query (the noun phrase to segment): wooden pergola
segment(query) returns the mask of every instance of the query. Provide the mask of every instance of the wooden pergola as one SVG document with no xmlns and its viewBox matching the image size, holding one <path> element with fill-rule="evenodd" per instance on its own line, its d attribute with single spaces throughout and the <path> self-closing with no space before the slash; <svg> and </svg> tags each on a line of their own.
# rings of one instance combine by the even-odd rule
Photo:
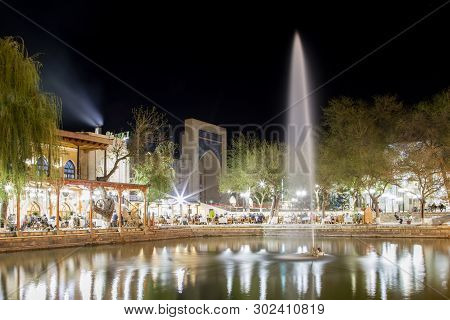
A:
<svg viewBox="0 0 450 320">
<path fill-rule="evenodd" d="M 148 211 L 147 204 L 147 191 L 148 187 L 144 185 L 124 183 L 120 183 L 94 180 L 70 179 L 59 179 L 57 180 L 47 180 L 46 183 L 54 188 L 56 192 L 56 203 L 55 226 L 57 232 L 60 228 L 59 220 L 60 218 L 60 202 L 61 190 L 63 187 L 74 186 L 89 190 L 89 229 L 93 230 L 93 191 L 97 188 L 106 188 L 116 190 L 118 194 L 118 215 L 119 231 L 122 227 L 122 195 L 124 191 L 135 190 L 143 192 L 144 196 L 144 206 L 143 223 L 145 227 L 154 225 L 153 217 L 149 222 L 147 216 Z M 21 224 L 20 217 L 20 197 L 18 194 L 17 199 L 17 212 L 16 216 L 17 220 L 16 223 L 17 230 L 19 233 Z"/>
</svg>

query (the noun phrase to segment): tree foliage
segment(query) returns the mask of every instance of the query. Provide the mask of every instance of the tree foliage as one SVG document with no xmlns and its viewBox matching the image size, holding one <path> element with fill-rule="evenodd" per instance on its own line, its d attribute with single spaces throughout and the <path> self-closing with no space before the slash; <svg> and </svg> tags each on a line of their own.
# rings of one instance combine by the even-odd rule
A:
<svg viewBox="0 0 450 320">
<path fill-rule="evenodd" d="M 424 207 L 427 199 L 442 189 L 444 185 L 442 176 L 440 175 L 439 156 L 438 158 L 439 150 L 424 146 L 422 142 L 402 144 L 399 148 L 398 163 L 399 167 L 402 171 L 403 177 L 408 181 L 414 183 L 416 187 L 409 192 L 413 193 L 419 199 L 421 206 L 421 216 L 424 220 Z"/>
<path fill-rule="evenodd" d="M 402 115 L 402 120 L 399 135 L 399 141 L 415 144 L 415 148 L 420 148 L 419 153 L 430 154 L 434 154 L 436 169 L 442 178 L 447 191 L 447 198 L 450 199 L 450 180 L 449 176 L 450 160 L 450 88 L 447 88 L 429 100 L 420 103 L 414 106 L 411 112 Z"/>
<path fill-rule="evenodd" d="M 8 183 L 12 184 L 19 193 L 30 176 L 38 172 L 34 166 L 30 166 L 30 162 L 42 156 L 49 158 L 49 154 L 53 155 L 51 164 L 59 160 L 57 156 L 57 148 L 59 140 L 58 131 L 60 123 L 60 101 L 56 96 L 42 91 L 40 77 L 40 64 L 35 58 L 28 55 L 22 42 L 9 37 L 0 39 L 0 168 L 0 185 L 4 187 Z M 0 193 L 4 195 L 5 191 Z"/>
<path fill-rule="evenodd" d="M 166 143 L 169 139 L 168 134 L 168 127 L 166 118 L 164 114 L 157 111 L 156 108 L 139 107 L 132 110 L 133 116 L 133 121 L 129 124 L 131 129 L 129 134 L 129 138 L 125 139 L 122 135 L 117 135 L 112 145 L 109 149 L 109 156 L 113 163 L 113 165 L 109 171 L 105 172 L 103 176 L 97 179 L 101 181 L 108 181 L 109 179 L 119 167 L 120 162 L 127 160 L 131 162 L 133 166 L 138 167 L 143 163 L 147 161 L 147 154 L 148 150 L 157 145 Z"/>
<path fill-rule="evenodd" d="M 142 155 L 142 160 L 134 168 L 134 180 L 136 183 L 143 184 L 148 186 L 148 191 L 147 195 L 149 202 L 164 198 L 171 189 L 175 179 L 174 163 L 174 159 L 173 155 L 174 151 L 174 144 L 169 141 L 165 142 L 162 142 L 156 146 L 154 150 Z"/>
<path fill-rule="evenodd" d="M 389 184 L 396 184 L 398 177 L 398 171 L 395 165 L 395 151 L 390 147 L 395 135 L 397 115 L 403 106 L 394 96 L 375 97 L 371 102 L 346 98 L 332 99 L 324 112 L 327 133 L 324 143 L 327 161 L 332 161 L 334 171 L 333 176 L 335 183 L 348 186 L 355 190 L 363 190 L 367 192 L 373 201 L 378 217 L 379 215 L 379 199 Z"/>
<path fill-rule="evenodd" d="M 229 151 L 227 172 L 219 178 L 219 189 L 223 192 L 230 190 L 238 193 L 249 192 L 251 197 L 257 201 L 260 207 L 267 198 L 272 199 L 272 214 L 276 216 L 279 208 L 282 190 L 282 180 L 286 178 L 285 168 L 286 154 L 286 149 L 284 144 L 277 142 L 272 142 L 244 136 L 240 136 L 232 140 L 232 149 Z"/>
</svg>

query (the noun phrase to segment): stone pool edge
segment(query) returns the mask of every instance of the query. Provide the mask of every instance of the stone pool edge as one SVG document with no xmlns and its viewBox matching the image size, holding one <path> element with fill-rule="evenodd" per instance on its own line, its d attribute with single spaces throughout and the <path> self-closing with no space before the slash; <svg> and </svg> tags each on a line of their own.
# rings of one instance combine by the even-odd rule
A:
<svg viewBox="0 0 450 320">
<path fill-rule="evenodd" d="M 63 232 L 39 235 L 35 233 L 31 235 L 25 235 L 10 237 L 0 237 L 0 253 L 19 251 L 88 246 L 162 240 L 203 237 L 242 236 L 310 236 L 312 227 L 308 225 L 248 225 L 234 226 L 219 225 L 209 226 L 162 226 L 143 230 L 135 229 L 124 229 L 120 231 L 116 229 L 92 230 L 94 231 L 84 230 Z M 344 237 L 367 238 L 417 238 L 450 239 L 450 226 L 446 225 L 442 226 L 392 225 L 314 225 L 316 237 Z"/>
</svg>

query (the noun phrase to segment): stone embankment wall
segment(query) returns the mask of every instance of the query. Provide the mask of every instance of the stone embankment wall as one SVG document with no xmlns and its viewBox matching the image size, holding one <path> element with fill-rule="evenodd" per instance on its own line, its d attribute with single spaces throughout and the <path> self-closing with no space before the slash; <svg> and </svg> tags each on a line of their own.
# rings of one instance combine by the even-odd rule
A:
<svg viewBox="0 0 450 320">
<path fill-rule="evenodd" d="M 19 237 L 8 234 L 0 235 L 0 253 L 15 251 L 96 245 L 160 240 L 203 237 L 236 236 L 311 236 L 312 230 L 310 225 L 235 225 L 233 226 L 173 226 L 161 227 L 147 230 L 125 229 L 120 232 L 116 229 L 104 230 L 95 230 L 91 233 L 87 230 L 59 232 L 59 234 L 35 232 L 31 234 L 22 233 Z M 365 237 L 388 238 L 431 238 L 450 239 L 450 226 L 421 226 L 407 225 L 403 226 L 375 225 L 366 226 L 340 225 L 319 225 L 313 227 L 316 237 Z"/>
</svg>

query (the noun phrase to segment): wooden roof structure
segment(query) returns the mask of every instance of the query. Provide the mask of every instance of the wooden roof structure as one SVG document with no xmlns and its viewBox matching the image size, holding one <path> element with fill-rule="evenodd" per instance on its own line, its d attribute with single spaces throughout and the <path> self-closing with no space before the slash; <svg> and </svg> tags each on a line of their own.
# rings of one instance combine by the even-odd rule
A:
<svg viewBox="0 0 450 320">
<path fill-rule="evenodd" d="M 79 148 L 83 150 L 104 150 L 113 143 L 114 138 L 106 135 L 93 133 L 89 132 L 74 132 L 63 130 L 59 130 L 59 136 L 61 140 L 61 145 L 67 147 L 75 148 Z"/>
<path fill-rule="evenodd" d="M 149 188 L 145 185 L 134 184 L 128 183 L 123 183 L 104 181 L 93 180 L 73 179 L 61 179 L 61 185 L 70 186 L 80 186 L 88 188 L 100 188 L 98 187 L 110 188 L 118 190 L 139 190 L 145 192 Z"/>
</svg>

